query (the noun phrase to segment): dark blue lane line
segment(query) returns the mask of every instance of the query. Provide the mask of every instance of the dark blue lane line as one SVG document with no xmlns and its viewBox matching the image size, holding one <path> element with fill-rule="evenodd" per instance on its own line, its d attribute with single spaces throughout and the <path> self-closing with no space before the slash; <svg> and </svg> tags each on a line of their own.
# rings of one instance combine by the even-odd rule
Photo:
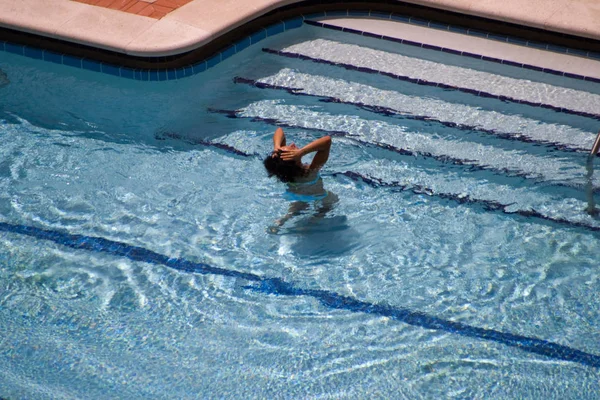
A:
<svg viewBox="0 0 600 400">
<path fill-rule="evenodd" d="M 180 258 L 172 258 L 141 247 L 98 237 L 72 234 L 29 226 L 0 222 L 0 230 L 9 233 L 26 235 L 38 239 L 50 241 L 70 248 L 108 254 L 119 257 L 124 257 L 134 261 L 164 265 L 179 271 L 203 274 L 210 274 L 243 279 L 257 284 L 248 288 L 262 293 L 285 296 L 304 296 L 313 298 L 328 308 L 388 317 L 400 322 L 426 329 L 439 330 L 458 335 L 491 341 L 557 360 L 569 361 L 600 369 L 600 356 L 541 339 L 472 326 L 462 323 L 448 320 L 400 307 L 366 302 L 327 290 L 307 289 L 301 288 L 279 278 L 268 278 L 255 274 L 215 267 L 205 263 L 193 262 Z"/>
<path fill-rule="evenodd" d="M 504 139 L 514 142 L 516 141 L 526 143 L 547 146 L 559 151 L 568 152 L 589 153 L 589 150 L 575 148 L 565 144 L 551 141 L 536 140 L 519 133 L 501 132 L 469 125 L 461 124 L 449 121 L 445 121 L 422 115 L 416 115 L 399 111 L 388 107 L 370 105 L 365 103 L 345 101 L 335 97 L 305 93 L 302 88 L 292 88 L 283 86 L 273 85 L 250 79 L 241 77 L 235 77 L 234 82 L 248 85 L 263 89 L 280 90 L 296 96 L 306 96 L 321 99 L 318 101 L 343 104 L 352 106 L 377 114 L 387 116 L 399 116 L 405 119 L 436 123 L 451 128 L 466 132 L 473 131 L 488 135 L 494 138 Z"/>
<path fill-rule="evenodd" d="M 343 63 L 339 63 L 295 53 L 278 50 L 263 48 L 264 52 L 277 55 L 284 57 L 310 61 L 317 63 L 331 65 L 343 68 L 349 70 L 359 71 L 364 73 L 380 75 L 403 81 L 410 82 L 419 85 L 438 87 L 443 89 L 454 90 L 474 95 L 479 97 L 494 98 L 503 101 L 550 109 L 554 111 L 591 118 L 596 120 L 600 120 L 600 115 L 587 112 L 578 111 L 543 103 L 537 103 L 502 95 L 497 95 L 482 91 L 445 84 L 437 82 L 424 80 L 377 70 L 365 67 L 359 67 L 349 64 Z"/>
<path fill-rule="evenodd" d="M 384 316 L 411 325 L 427 329 L 439 330 L 458 335 L 491 341 L 517 348 L 521 350 L 545 356 L 554 359 L 575 362 L 583 365 L 600 368 L 600 356 L 541 339 L 508 333 L 495 330 L 475 327 L 459 322 L 447 320 L 401 307 L 370 303 L 324 290 L 296 288 L 291 284 L 277 278 L 261 280 L 261 286 L 257 290 L 270 294 L 296 296 L 306 296 L 314 298 L 329 308 L 375 315 Z"/>
<path fill-rule="evenodd" d="M 92 251 L 102 253 L 107 253 L 116 256 L 128 258 L 132 260 L 154 264 L 161 264 L 180 271 L 204 274 L 212 274 L 231 277 L 240 278 L 251 281 L 261 281 L 263 278 L 255 274 L 248 273 L 214 267 L 204 263 L 191 262 L 181 258 L 171 258 L 144 248 L 99 237 L 65 233 L 60 231 L 43 229 L 32 226 L 9 224 L 11 223 L 0 222 L 0 231 L 25 235 L 44 240 L 52 241 L 58 244 L 75 249 Z"/>
<path fill-rule="evenodd" d="M 255 117 L 247 117 L 239 114 L 239 110 L 208 109 L 209 112 L 222 114 L 229 118 L 244 118 L 254 122 L 266 123 L 271 125 L 317 132 L 322 132 L 332 136 L 344 137 L 351 140 L 366 146 L 373 147 L 381 149 L 405 156 L 415 157 L 420 156 L 434 160 L 443 164 L 449 164 L 467 167 L 469 171 L 492 171 L 501 176 L 505 176 L 516 177 L 531 181 L 534 186 L 538 182 L 551 183 L 544 180 L 539 176 L 535 177 L 530 176 L 523 172 L 506 168 L 497 168 L 489 166 L 480 165 L 474 160 L 463 159 L 441 155 L 436 155 L 426 152 L 408 150 L 383 143 L 366 141 L 344 131 L 330 131 L 318 128 L 306 127 L 289 124 L 278 120 L 274 118 Z M 552 181 L 551 185 L 580 191 L 584 189 L 582 185 L 576 185 L 563 182 Z M 600 187 L 593 187 L 594 192 L 600 192 Z"/>
</svg>

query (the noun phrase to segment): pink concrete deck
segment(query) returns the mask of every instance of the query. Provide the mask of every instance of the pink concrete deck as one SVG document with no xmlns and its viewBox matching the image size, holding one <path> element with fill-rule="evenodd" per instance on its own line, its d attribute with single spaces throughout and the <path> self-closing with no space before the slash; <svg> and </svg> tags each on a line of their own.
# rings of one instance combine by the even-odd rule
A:
<svg viewBox="0 0 600 400">
<path fill-rule="evenodd" d="M 198 48 L 253 19 L 281 6 L 297 3 L 301 0 L 192 0 L 188 2 L 177 0 L 163 1 L 164 5 L 155 0 L 0 0 L 0 27 L 8 28 L 136 56 L 164 56 L 177 54 Z M 469 0 L 408 0 L 406 2 L 504 21 L 537 28 L 600 40 L 600 2 L 593 0 Z M 168 3 L 174 3 L 177 7 L 164 7 Z"/>
<path fill-rule="evenodd" d="M 164 17 L 171 12 L 192 1 L 193 0 L 72 0 L 82 3 L 121 11 L 142 16 L 146 16 L 151 18 L 160 19 Z"/>
</svg>

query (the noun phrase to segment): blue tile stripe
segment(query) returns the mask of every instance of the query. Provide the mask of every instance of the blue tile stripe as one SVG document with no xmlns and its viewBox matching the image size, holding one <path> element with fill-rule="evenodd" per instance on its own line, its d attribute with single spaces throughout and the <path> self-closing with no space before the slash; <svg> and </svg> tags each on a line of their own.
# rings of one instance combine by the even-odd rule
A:
<svg viewBox="0 0 600 400">
<path fill-rule="evenodd" d="M 593 77 L 584 76 L 526 64 L 516 63 L 512 61 L 493 58 L 477 54 L 411 41 L 372 33 L 349 28 L 345 28 L 323 22 L 311 20 L 305 20 L 306 24 L 332 30 L 340 31 L 399 43 L 452 54 L 474 58 L 537 71 L 582 80 L 600 83 L 600 79 Z M 531 42 L 518 38 L 513 37 L 489 34 L 481 31 L 448 27 L 431 22 L 424 26 L 422 19 L 418 21 L 414 18 L 407 17 L 403 22 L 437 29 L 448 30 L 452 32 L 459 33 L 505 42 L 541 49 L 590 58 L 600 59 L 600 53 L 590 52 L 536 42 Z"/>
<path fill-rule="evenodd" d="M 563 107 L 559 107 L 548 104 L 533 102 L 501 95 L 497 95 L 482 91 L 454 86 L 446 84 L 394 74 L 389 72 L 377 70 L 365 67 L 359 67 L 349 64 L 332 62 L 332 61 L 311 57 L 295 53 L 263 48 L 264 52 L 290 58 L 295 58 L 312 62 L 331 65 L 361 72 L 380 75 L 403 81 L 414 83 L 420 85 L 431 86 L 468 93 L 477 96 L 497 99 L 503 101 L 507 101 L 530 106 L 544 108 L 559 112 L 581 116 L 598 120 L 600 120 L 600 114 L 596 114 L 568 109 Z M 394 39 L 400 41 L 406 45 L 406 40 Z M 471 54 L 463 52 L 462 55 L 469 55 Z M 483 56 L 471 55 L 480 58 Z M 566 74 L 561 72 L 561 77 Z M 509 64 L 505 61 L 504 64 Z"/>
<path fill-rule="evenodd" d="M 29 46 L 0 41 L 0 50 L 50 62 L 86 70 L 103 73 L 123 78 L 144 81 L 161 81 L 181 79 L 203 72 L 250 46 L 272 36 L 294 29 L 300 28 L 304 24 L 304 19 L 299 17 L 283 20 L 260 29 L 251 35 L 241 39 L 219 52 L 210 56 L 206 59 L 185 67 L 166 69 L 133 69 L 128 67 L 96 61 L 87 58 L 58 53 Z"/>
<path fill-rule="evenodd" d="M 311 297 L 327 308 L 386 317 L 413 326 L 426 329 L 438 330 L 467 337 L 494 342 L 553 359 L 572 362 L 595 368 L 600 368 L 600 356 L 538 338 L 483 328 L 449 320 L 401 307 L 368 302 L 326 290 L 301 288 L 280 278 L 264 277 L 256 274 L 212 266 L 206 263 L 194 262 L 181 258 L 172 258 L 145 248 L 98 237 L 65 233 L 60 231 L 43 229 L 31 226 L 0 222 L 0 231 L 27 236 L 42 240 L 50 241 L 69 248 L 107 254 L 118 257 L 124 257 L 136 262 L 142 262 L 160 265 L 187 273 L 209 274 L 246 280 L 251 284 L 245 288 L 262 293 L 280 296 Z"/>
</svg>

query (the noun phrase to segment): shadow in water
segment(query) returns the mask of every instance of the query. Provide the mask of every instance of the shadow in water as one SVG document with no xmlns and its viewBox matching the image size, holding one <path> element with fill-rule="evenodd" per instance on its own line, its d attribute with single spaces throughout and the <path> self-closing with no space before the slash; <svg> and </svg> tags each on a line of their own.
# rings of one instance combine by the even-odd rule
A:
<svg viewBox="0 0 600 400">
<path fill-rule="evenodd" d="M 339 201 L 339 197 L 334 193 L 325 189 L 320 175 L 314 181 L 296 184 L 289 184 L 283 197 L 290 202 L 287 213 L 267 229 L 269 233 L 285 236 L 281 241 L 280 253 L 292 252 L 303 257 L 318 257 L 337 256 L 349 251 L 358 243 L 358 232 L 347 223 L 347 217 L 342 215 L 334 215 L 334 210 Z"/>
<path fill-rule="evenodd" d="M 359 241 L 359 233 L 347 223 L 347 216 L 338 216 L 321 217 L 309 216 L 301 218 L 288 228 L 281 231 L 282 238 L 280 245 L 280 253 L 291 252 L 304 258 L 308 258 L 315 257 L 319 258 L 339 256 L 350 251 L 358 245 Z"/>
</svg>

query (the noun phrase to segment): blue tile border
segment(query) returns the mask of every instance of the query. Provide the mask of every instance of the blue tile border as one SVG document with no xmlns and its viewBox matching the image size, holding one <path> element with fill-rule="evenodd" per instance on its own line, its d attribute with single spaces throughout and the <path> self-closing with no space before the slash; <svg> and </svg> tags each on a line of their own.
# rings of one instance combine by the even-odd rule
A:
<svg viewBox="0 0 600 400">
<path fill-rule="evenodd" d="M 186 67 L 186 72 L 187 76 L 190 76 L 204 71 L 209 68 L 208 66 L 208 62 L 206 61 L 202 61 L 191 66 L 191 70 L 187 68 Z"/>
<path fill-rule="evenodd" d="M 515 37 L 507 37 L 507 39 L 508 43 L 515 44 L 523 46 L 527 46 L 528 41 L 527 40 Z M 586 51 L 585 53 L 587 53 Z"/>
<path fill-rule="evenodd" d="M 371 11 L 370 14 L 371 17 L 389 20 L 391 20 L 392 13 L 387 13 L 375 11 Z"/>
<path fill-rule="evenodd" d="M 49 50 L 44 50 L 43 54 L 44 60 L 50 62 L 58 64 L 62 64 L 63 62 L 63 55 Z"/>
<path fill-rule="evenodd" d="M 326 16 L 325 13 L 326 12 L 316 12 L 318 13 L 313 13 L 301 16 L 304 20 L 308 20 L 316 18 L 322 18 Z"/>
<path fill-rule="evenodd" d="M 121 77 L 131 79 L 135 79 L 135 70 L 131 68 L 125 67 L 121 67 Z"/>
<path fill-rule="evenodd" d="M 17 54 L 27 57 L 86 70 L 139 81 L 165 81 L 186 78 L 205 71 L 237 53 L 266 38 L 303 26 L 305 17 L 295 17 L 286 20 L 280 21 L 261 28 L 252 34 L 241 39 L 203 60 L 184 67 L 165 69 L 135 69 L 114 64 L 104 63 L 84 57 L 79 57 L 38 48 L 4 41 L 0 41 L 0 51 Z"/>
<path fill-rule="evenodd" d="M 280 22 L 269 26 L 265 28 L 267 37 L 273 36 L 277 34 L 281 33 L 285 31 L 285 25 L 284 23 L 280 21 Z"/>
<path fill-rule="evenodd" d="M 24 46 L 18 44 L 14 44 L 9 42 L 6 42 L 5 47 L 5 51 L 11 53 L 16 54 L 23 55 L 24 51 Z"/>
<path fill-rule="evenodd" d="M 148 75 L 148 70 L 135 70 L 134 73 L 134 79 L 137 80 L 143 81 L 147 81 L 149 80 Z"/>
<path fill-rule="evenodd" d="M 302 26 L 303 22 L 303 18 L 299 17 L 284 21 L 285 30 L 288 30 L 298 28 Z"/>
<path fill-rule="evenodd" d="M 42 49 L 25 46 L 24 48 L 23 55 L 30 58 L 39 59 L 43 60 L 43 51 Z"/>
<path fill-rule="evenodd" d="M 410 19 L 410 17 L 400 14 L 393 13 L 390 15 L 390 19 L 394 21 L 406 23 L 409 23 Z"/>
<path fill-rule="evenodd" d="M 250 37 L 247 37 L 243 39 L 234 44 L 236 53 L 241 51 L 245 49 L 251 45 L 251 41 Z"/>
<path fill-rule="evenodd" d="M 228 48 L 222 51 L 221 54 L 221 60 L 224 60 L 232 56 L 236 53 L 236 47 L 237 46 L 233 45 Z"/>
<path fill-rule="evenodd" d="M 303 15 L 277 22 L 261 28 L 252 34 L 241 39 L 204 60 L 185 67 L 166 69 L 159 72 L 155 69 L 133 69 L 114 64 L 103 63 L 86 58 L 72 56 L 38 48 L 4 41 L 0 41 L 0 50 L 32 58 L 129 79 L 144 81 L 160 81 L 182 79 L 207 70 L 239 52 L 262 40 L 286 31 L 298 28 L 306 24 L 399 43 L 452 54 L 470 57 L 572 78 L 599 83 L 599 79 L 512 62 L 460 51 L 351 29 L 338 27 L 314 20 L 330 16 L 367 17 L 395 21 L 479 37 L 535 48 L 600 60 L 600 52 L 587 51 L 533 41 L 528 41 L 517 37 L 488 33 L 480 30 L 451 25 L 393 12 L 384 12 L 373 10 L 347 10 L 327 11 Z"/>
<path fill-rule="evenodd" d="M 83 59 L 82 64 L 83 69 L 85 69 L 97 72 L 102 72 L 102 70 L 101 63 L 97 61 L 89 59 Z"/>
<path fill-rule="evenodd" d="M 184 76 L 187 77 L 194 75 L 194 67 L 191 65 L 183 68 L 184 72 Z"/>
<path fill-rule="evenodd" d="M 120 68 L 114 65 L 108 64 L 101 64 L 102 72 L 108 74 L 116 76 L 120 76 Z"/>
<path fill-rule="evenodd" d="M 600 53 L 590 52 L 588 52 L 588 56 L 589 58 L 600 59 Z"/>
<path fill-rule="evenodd" d="M 211 58 L 207 60 L 206 61 L 206 69 L 210 68 L 216 65 L 220 62 L 221 62 L 221 53 L 218 53 Z"/>
<path fill-rule="evenodd" d="M 169 69 L 165 72 L 167 72 L 167 80 L 173 80 L 177 79 L 176 69 Z M 123 67 L 122 70 L 122 75 L 120 76 L 123 76 Z"/>
<path fill-rule="evenodd" d="M 253 44 L 257 43 L 262 40 L 266 38 L 266 30 L 263 28 L 252 35 L 250 36 L 250 40 L 251 44 Z"/>
<path fill-rule="evenodd" d="M 348 10 L 337 10 L 335 11 L 326 11 L 325 13 L 327 17 L 341 17 L 348 16 Z"/>
<path fill-rule="evenodd" d="M 430 21 L 419 18 L 413 17 L 412 16 L 409 20 L 409 23 L 415 25 L 421 26 L 425 26 L 425 27 L 429 26 Z"/>
<path fill-rule="evenodd" d="M 429 23 L 428 27 L 440 30 L 449 30 L 450 25 L 441 23 L 435 22 L 429 22 Z"/>
<path fill-rule="evenodd" d="M 64 65 L 70 66 L 82 69 L 82 64 L 83 58 L 71 56 L 69 55 L 63 55 L 62 60 Z"/>
<path fill-rule="evenodd" d="M 353 11 L 347 16 L 358 17 L 370 17 L 370 11 Z"/>
</svg>

